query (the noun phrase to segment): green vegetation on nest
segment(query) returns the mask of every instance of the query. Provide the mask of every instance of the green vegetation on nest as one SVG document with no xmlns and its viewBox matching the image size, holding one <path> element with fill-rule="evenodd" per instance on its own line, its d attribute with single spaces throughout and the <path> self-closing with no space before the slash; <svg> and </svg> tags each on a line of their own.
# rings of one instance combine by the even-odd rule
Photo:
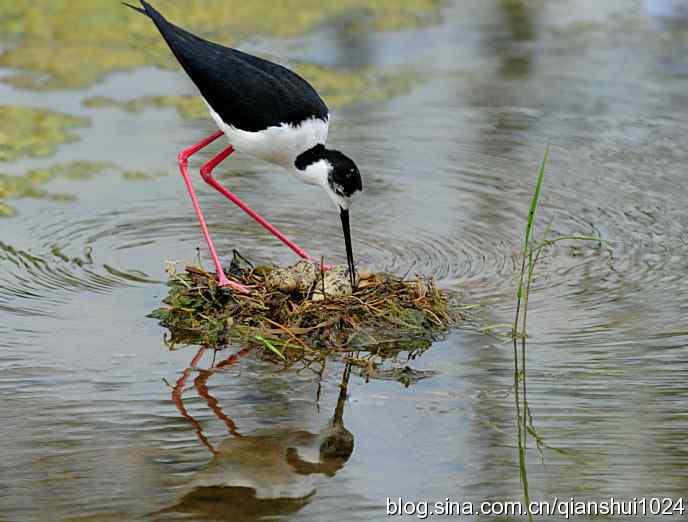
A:
<svg viewBox="0 0 688 522">
<path fill-rule="evenodd" d="M 24 156 L 43 157 L 53 154 L 59 144 L 76 141 L 79 137 L 67 131 L 72 128 L 86 126 L 91 122 L 87 119 L 76 117 L 57 112 L 35 108 L 0 105 L 0 161 L 12 161 Z"/>
<path fill-rule="evenodd" d="M 173 273 L 169 282 L 170 290 L 163 303 L 167 304 L 150 314 L 170 331 L 169 344 L 196 344 L 208 347 L 218 347 L 234 342 L 256 344 L 285 360 L 321 356 L 325 353 L 338 352 L 396 350 L 416 351 L 428 348 L 434 340 L 444 335 L 450 327 L 461 319 L 460 313 L 451 312 L 447 295 L 436 286 L 432 279 L 403 280 L 388 274 L 360 274 L 358 285 L 352 295 L 345 270 L 332 269 L 349 290 L 337 293 L 341 288 L 336 281 L 331 294 L 318 271 L 311 283 L 298 283 L 304 275 L 303 262 L 287 269 L 276 269 L 272 267 L 253 267 L 237 255 L 227 271 L 233 279 L 252 288 L 249 296 L 219 288 L 214 275 L 195 267 L 188 267 L 184 273 Z"/>
<path fill-rule="evenodd" d="M 176 68 L 176 63 L 151 22 L 144 17 L 111 0 L 16 0 L 4 4 L 0 18 L 0 36 L 5 43 L 11 43 L 0 56 L 0 67 L 20 69 L 18 73 L 3 80 L 19 87 L 37 89 L 82 88 L 91 85 L 109 72 L 149 65 Z M 318 0 L 264 0 L 257 2 L 214 0 L 188 0 L 177 2 L 159 0 L 153 3 L 172 21 L 210 39 L 226 45 L 234 45 L 244 38 L 257 35 L 292 37 L 302 35 L 329 19 L 348 14 L 358 15 L 350 26 L 355 30 L 371 29 L 378 30 L 396 29 L 426 23 L 436 17 L 440 6 L 440 0 L 340 0 L 336 2 L 322 2 Z"/>
</svg>

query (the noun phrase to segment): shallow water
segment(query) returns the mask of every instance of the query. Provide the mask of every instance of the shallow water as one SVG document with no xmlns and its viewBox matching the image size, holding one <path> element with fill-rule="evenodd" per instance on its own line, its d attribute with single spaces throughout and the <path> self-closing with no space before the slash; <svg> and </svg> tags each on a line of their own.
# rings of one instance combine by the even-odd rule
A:
<svg viewBox="0 0 688 522">
<path fill-rule="evenodd" d="M 257 38 L 244 48 L 333 67 L 410 68 L 416 78 L 409 92 L 383 101 L 353 103 L 335 110 L 330 142 L 356 158 L 366 179 L 366 194 L 351 212 L 358 263 L 370 269 L 434 274 L 444 287 L 463 291 L 467 303 L 483 304 L 486 323 L 511 322 L 522 232 L 538 166 L 548 141 L 552 145 L 538 225 L 558 232 L 603 236 L 610 244 L 565 244 L 549 251 L 539 265 L 530 307 L 526 402 L 542 447 L 529 435 L 526 460 L 530 499 L 679 496 L 686 491 L 688 296 L 687 124 L 688 18 L 679 1 L 495 2 L 448 2 L 436 24 L 384 33 L 346 31 L 340 18 L 294 40 Z M 81 90 L 34 92 L 0 84 L 0 104 L 29 105 L 92 118 L 92 126 L 74 130 L 81 140 L 59 146 L 55 155 L 0 164 L 0 171 L 13 175 L 74 160 L 113 161 L 115 170 L 81 181 L 58 176 L 41 187 L 49 192 L 77 195 L 76 202 L 8 198 L 19 215 L 0 221 L 0 520 L 251 520 L 270 517 L 326 521 L 345 508 L 347 520 L 383 520 L 386 497 L 440 500 L 522 499 L 512 345 L 467 328 L 456 331 L 408 365 L 438 373 L 407 388 L 394 381 L 366 381 L 352 371 L 342 419 L 354 442 L 349 460 L 320 460 L 319 451 L 337 407 L 344 367 L 332 361 L 323 372 L 283 371 L 251 352 L 212 373 L 213 355 L 191 347 L 169 352 L 160 326 L 146 316 L 165 294 L 163 260 L 208 258 L 174 161 L 177 151 L 213 130 L 211 120 L 182 120 L 172 108 L 150 108 L 141 113 L 83 107 L 82 101 L 97 95 L 128 99 L 146 95 L 194 92 L 181 73 L 148 68 L 109 74 L 102 82 Z M 318 190 L 290 182 L 272 166 L 236 155 L 218 170 L 218 176 L 313 254 L 344 262 L 338 219 Z M 237 248 L 250 257 L 285 264 L 294 256 L 199 182 L 200 199 L 221 254 Z M 150 179 L 126 180 L 118 171 L 155 173 Z M 215 364 L 238 352 L 236 348 L 216 353 Z"/>
</svg>

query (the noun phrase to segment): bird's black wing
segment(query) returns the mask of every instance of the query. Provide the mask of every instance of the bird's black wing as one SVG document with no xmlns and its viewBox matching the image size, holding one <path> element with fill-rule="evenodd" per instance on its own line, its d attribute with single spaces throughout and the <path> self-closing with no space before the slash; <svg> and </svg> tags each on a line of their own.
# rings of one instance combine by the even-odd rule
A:
<svg viewBox="0 0 688 522">
<path fill-rule="evenodd" d="M 327 106 L 312 86 L 297 74 L 280 65 L 203 39 L 169 22 L 146 1 L 140 0 L 143 9 L 126 4 L 152 19 L 175 56 L 208 103 L 224 122 L 242 130 L 255 132 L 282 123 L 297 125 L 308 118 L 327 120 L 329 112 Z"/>
</svg>

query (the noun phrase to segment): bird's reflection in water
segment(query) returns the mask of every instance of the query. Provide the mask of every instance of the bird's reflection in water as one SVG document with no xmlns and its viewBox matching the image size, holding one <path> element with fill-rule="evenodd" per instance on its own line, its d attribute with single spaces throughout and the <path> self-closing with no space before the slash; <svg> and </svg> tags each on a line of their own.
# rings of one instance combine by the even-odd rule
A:
<svg viewBox="0 0 688 522">
<path fill-rule="evenodd" d="M 319 476 L 333 477 L 345 464 L 353 452 L 355 437 L 343 426 L 343 415 L 351 369 L 349 365 L 344 368 L 338 400 L 333 417 L 319 434 L 295 429 L 270 429 L 258 430 L 250 434 L 242 434 L 234 423 L 222 410 L 218 402 L 208 391 L 207 381 L 220 368 L 236 363 L 247 351 L 236 353 L 208 370 L 201 370 L 194 382 L 195 389 L 218 418 L 223 421 L 232 435 L 215 447 L 204 435 L 201 426 L 188 412 L 184 406 L 181 392 L 191 371 L 205 351 L 202 347 L 193 359 L 189 368 L 185 369 L 173 390 L 172 396 L 181 414 L 192 424 L 200 440 L 213 454 L 212 460 L 195 474 L 176 504 L 154 514 L 157 520 L 191 518 L 195 520 L 229 520 L 233 521 L 254 520 L 267 516 L 282 516 L 294 513 L 306 505 L 316 492 L 316 480 Z"/>
</svg>

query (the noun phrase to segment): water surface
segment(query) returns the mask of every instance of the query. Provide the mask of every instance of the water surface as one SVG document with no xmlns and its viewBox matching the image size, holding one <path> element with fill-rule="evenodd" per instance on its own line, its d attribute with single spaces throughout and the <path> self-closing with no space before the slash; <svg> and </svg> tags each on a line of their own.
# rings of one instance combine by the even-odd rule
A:
<svg viewBox="0 0 688 522">
<path fill-rule="evenodd" d="M 353 235 L 360 264 L 371 269 L 432 274 L 447 288 L 462 291 L 466 302 L 485 305 L 485 322 L 496 324 L 512 320 L 522 230 L 538 165 L 548 142 L 551 150 L 538 226 L 552 225 L 554 232 L 599 235 L 613 242 L 563 245 L 546 253 L 539 266 L 529 314 L 527 402 L 540 443 L 528 436 L 526 459 L 530 499 L 654 496 L 680 496 L 688 486 L 685 451 L 688 336 L 688 212 L 686 208 L 688 21 L 678 1 L 447 2 L 438 18 L 424 26 L 384 32 L 348 31 L 346 16 L 293 39 L 256 38 L 245 49 L 338 68 L 409 69 L 415 74 L 409 89 L 388 99 L 348 104 L 335 110 L 330 143 L 356 158 L 366 179 L 366 194 L 352 211 Z M 98 95 L 124 100 L 146 95 L 193 93 L 182 73 L 149 67 L 113 73 L 86 89 L 37 92 L 0 84 L 0 103 L 40 107 L 92 119 L 91 127 L 75 130 L 80 140 L 58 146 L 55 156 L 0 164 L 1 172 L 12 175 L 76 160 L 113 162 L 113 170 L 82 181 L 58 176 L 41 187 L 51 193 L 75 194 L 78 200 L 8 199 L 19 215 L 0 221 L 0 426 L 0 518 L 8 520 L 253 520 L 272 517 L 297 520 L 328 520 L 346 508 L 346 520 L 383 520 L 386 498 L 471 500 L 521 499 L 512 345 L 470 329 L 458 330 L 408 365 L 438 373 L 407 388 L 394 381 L 367 381 L 334 360 L 321 371 L 282 371 L 252 351 L 209 370 L 239 351 L 237 346 L 215 354 L 191 347 L 169 352 L 163 341 L 164 330 L 146 316 L 165 294 L 163 260 L 208 258 L 175 164 L 176 152 L 213 130 L 211 120 L 182 120 L 173 108 L 150 108 L 136 114 L 117 108 L 86 108 L 81 102 Z M 296 184 L 270 166 L 237 154 L 217 170 L 219 178 L 311 252 L 342 263 L 344 257 L 337 216 L 319 190 Z M 229 256 L 233 247 L 253 258 L 285 264 L 294 256 L 200 182 L 197 190 L 220 253 Z M 322 458 L 321 446 L 332 434 L 333 419 L 351 455 Z M 118 174 L 128 169 L 156 175 L 132 182 Z M 200 153 L 195 168 L 216 149 Z"/>
</svg>

